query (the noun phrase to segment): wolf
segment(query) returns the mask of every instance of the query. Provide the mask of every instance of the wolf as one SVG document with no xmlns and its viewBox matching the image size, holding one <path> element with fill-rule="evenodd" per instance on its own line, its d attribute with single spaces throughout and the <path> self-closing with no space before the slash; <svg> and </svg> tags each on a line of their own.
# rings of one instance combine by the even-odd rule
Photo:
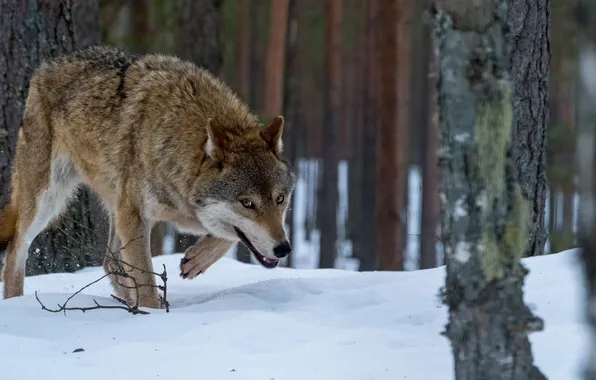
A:
<svg viewBox="0 0 596 380">
<path fill-rule="evenodd" d="M 223 81 L 203 68 L 174 56 L 155 54 L 136 54 L 108 46 L 93 46 L 88 48 L 46 60 L 35 70 L 31 78 L 13 161 L 9 202 L 0 212 L 0 247 L 5 250 L 2 278 L 5 298 L 23 295 L 26 259 L 31 241 L 60 217 L 76 189 L 84 183 L 98 195 L 109 217 L 110 235 L 103 266 L 118 296 L 135 306 L 157 309 L 163 307 L 155 285 L 149 242 L 150 228 L 158 221 L 172 222 L 180 231 L 203 236 L 195 246 L 188 250 L 180 265 L 182 277 L 193 278 L 219 259 L 234 243 L 241 242 L 247 246 L 262 266 L 272 268 L 293 251 L 283 223 L 296 181 L 295 169 L 282 157 L 284 117 L 279 115 L 264 124 Z M 110 260 L 107 253 L 114 254 L 130 267 L 130 275 L 139 286 L 114 274 L 114 260 Z"/>
</svg>

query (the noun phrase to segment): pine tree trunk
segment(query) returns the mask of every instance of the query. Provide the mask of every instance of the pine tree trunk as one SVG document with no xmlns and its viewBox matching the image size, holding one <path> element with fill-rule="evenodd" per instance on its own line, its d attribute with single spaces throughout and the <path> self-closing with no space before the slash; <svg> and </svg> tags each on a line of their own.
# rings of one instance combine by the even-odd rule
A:
<svg viewBox="0 0 596 380">
<path fill-rule="evenodd" d="M 420 254 L 420 268 L 425 269 L 437 267 L 436 243 L 437 239 L 437 229 L 439 214 L 438 176 L 437 143 L 438 134 L 436 100 L 436 70 L 434 50 L 435 46 L 430 27 L 425 25 L 424 30 L 423 63 L 427 70 L 423 70 L 425 79 L 422 91 L 423 95 L 422 104 L 422 113 L 425 117 L 421 135 L 422 165 L 422 188 Z"/>
<path fill-rule="evenodd" d="M 128 44 L 133 51 L 144 53 L 148 52 L 150 44 L 153 38 L 150 27 L 150 15 L 149 0 L 129 0 L 130 14 L 129 12 L 131 30 L 130 31 L 130 43 Z"/>
<path fill-rule="evenodd" d="M 414 0 L 398 0 L 397 39 L 397 54 L 399 58 L 397 66 L 397 132 L 397 186 L 396 190 L 399 214 L 398 222 L 396 226 L 399 239 L 393 268 L 395 270 L 403 270 L 405 261 L 408 238 L 409 173 L 410 165 L 410 141 L 412 98 L 412 58 L 413 54 L 412 45 L 412 18 L 414 10 Z"/>
<path fill-rule="evenodd" d="M 284 57 L 285 53 L 285 40 L 287 26 L 288 0 L 277 0 L 271 3 L 271 11 L 269 35 L 269 41 L 267 54 L 265 78 L 265 88 L 264 111 L 268 117 L 273 117 L 282 113 L 283 99 Z"/>
<path fill-rule="evenodd" d="M 350 129 L 348 155 L 348 205 L 347 234 L 351 242 L 352 252 L 352 257 L 362 261 L 363 256 L 370 253 L 368 247 L 363 246 L 362 241 L 363 235 L 362 231 L 363 219 L 362 191 L 361 184 L 364 171 L 362 156 L 363 158 L 364 106 L 365 87 L 367 83 L 362 79 L 365 70 L 366 48 L 366 28 L 359 26 L 356 32 L 361 35 L 357 41 L 357 45 L 348 57 L 349 63 L 348 75 L 351 79 L 349 88 L 345 89 L 344 92 L 350 91 L 350 102 L 344 106 L 347 108 L 347 121 Z M 367 22 L 366 3 L 362 1 L 352 1 L 351 5 L 363 20 Z"/>
<path fill-rule="evenodd" d="M 221 39 L 222 31 L 221 9 L 223 0 L 179 0 L 177 12 L 178 16 L 178 36 L 177 55 L 205 68 L 215 75 L 219 75 L 223 60 L 222 53 L 222 43 Z M 174 252 L 183 252 L 189 247 L 197 242 L 198 236 L 176 232 L 174 244 Z"/>
<path fill-rule="evenodd" d="M 52 2 L 4 0 L 0 2 L 0 55 L 5 58 L 0 61 L 0 154 L 0 185 L 4 196 L 9 195 L 10 169 L 28 87 L 28 83 L 34 70 L 44 59 L 68 53 L 99 41 L 99 13 L 98 4 L 94 2 L 72 4 L 68 1 L 56 1 Z M 71 272 L 90 265 L 99 265 L 105 246 L 99 247 L 98 242 L 105 244 L 106 238 L 101 231 L 101 224 L 104 216 L 99 210 L 97 199 L 86 187 L 81 187 L 77 195 L 69 204 L 66 212 L 57 225 L 36 237 L 31 245 L 27 265 L 27 275 L 55 272 Z M 94 203 L 96 215 L 92 215 L 90 208 Z M 3 198 L 2 205 L 8 200 Z"/>
<path fill-rule="evenodd" d="M 441 206 L 441 240 L 444 245 L 447 272 L 443 301 L 449 308 L 449 320 L 444 333 L 451 343 L 457 380 L 496 379 L 520 380 L 545 378 L 534 365 L 528 333 L 543 330 L 543 321 L 534 315 L 524 303 L 522 288 L 527 270 L 519 263 L 527 244 L 534 205 L 523 196 L 523 185 L 515 172 L 514 161 L 508 156 L 528 152 L 515 152 L 519 147 L 512 145 L 513 109 L 515 86 L 509 74 L 508 40 L 505 33 L 508 13 L 506 0 L 460 1 L 437 1 L 438 9 L 434 9 L 435 39 L 438 49 L 439 162 L 440 178 L 439 187 Z M 524 181 L 535 182 L 540 173 L 535 172 Z"/>
<path fill-rule="evenodd" d="M 179 0 L 177 12 L 178 18 L 178 32 L 177 53 L 181 58 L 189 60 L 205 68 L 214 74 L 219 75 L 223 60 L 222 51 L 222 43 L 221 39 L 222 33 L 221 9 L 223 0 Z"/>
<path fill-rule="evenodd" d="M 513 121 L 510 159 L 513 163 L 515 180 L 520 183 L 523 196 L 529 202 L 531 215 L 528 233 L 528 243 L 525 248 L 524 257 L 544 254 L 544 248 L 547 236 L 545 225 L 546 187 L 547 183 L 546 172 L 546 129 L 548 125 L 549 110 L 548 101 L 549 61 L 550 57 L 549 38 L 549 0 L 540 0 L 529 2 L 524 1 L 508 0 L 507 23 L 510 35 L 509 40 L 512 41 L 509 67 L 513 85 L 512 101 L 513 105 Z"/>
<path fill-rule="evenodd" d="M 377 146 L 378 150 L 377 163 L 377 180 L 381 185 L 377 187 L 376 201 L 377 239 L 377 255 L 379 259 L 379 269 L 384 270 L 403 270 L 403 212 L 402 205 L 404 194 L 399 182 L 402 178 L 400 165 L 403 165 L 402 151 L 400 152 L 401 143 L 398 143 L 399 135 L 405 130 L 399 127 L 399 121 L 397 111 L 399 98 L 398 91 L 398 75 L 400 62 L 398 58 L 398 49 L 399 45 L 397 28 L 400 14 L 397 0 L 379 0 L 377 12 L 377 57 L 379 76 L 379 117 Z"/>
<path fill-rule="evenodd" d="M 339 138 L 341 67 L 341 46 L 340 33 L 342 4 L 342 0 L 325 0 L 325 73 L 326 83 L 325 87 L 324 128 L 323 134 L 322 177 L 321 186 L 319 190 L 317 206 L 318 210 L 318 225 L 321 233 L 320 238 L 319 268 L 333 268 L 337 254 L 337 209 L 339 197 L 338 187 Z"/>
<path fill-rule="evenodd" d="M 585 279 L 586 293 L 587 297 L 585 311 L 591 332 L 589 336 L 590 347 L 588 353 L 585 371 L 583 378 L 587 380 L 596 380 L 596 233 L 596 210 L 594 206 L 596 202 L 596 115 L 594 107 L 596 100 L 596 2 L 589 0 L 579 0 L 576 14 L 580 30 L 580 41 L 578 55 L 578 69 L 577 124 L 578 128 L 577 147 L 577 156 L 580 200 L 579 213 L 579 243 Z"/>
<path fill-rule="evenodd" d="M 251 0 L 250 19 L 251 19 L 249 45 L 250 43 L 250 76 L 252 80 L 252 84 L 250 87 L 250 95 L 249 104 L 252 109 L 262 109 L 262 102 L 264 95 L 264 71 L 266 51 L 266 38 L 265 34 L 266 24 L 264 20 L 264 16 L 266 4 L 265 0 Z"/>
<path fill-rule="evenodd" d="M 250 78 L 251 66 L 250 58 L 251 24 L 252 0 L 243 0 L 239 5 L 240 9 L 238 30 L 238 34 L 236 38 L 237 46 L 236 45 L 237 63 L 237 90 L 241 98 L 247 102 L 248 102 L 250 96 L 251 76 Z"/>
<path fill-rule="evenodd" d="M 377 174 L 375 170 L 377 163 L 377 131 L 379 119 L 377 110 L 378 106 L 378 98 L 379 74 L 375 67 L 378 56 L 375 46 L 376 36 L 378 26 L 376 21 L 378 0 L 371 0 L 366 2 L 366 19 L 364 52 L 363 95 L 363 141 L 362 162 L 363 172 L 359 187 L 361 195 L 362 220 L 360 224 L 360 232 L 362 237 L 361 244 L 363 248 L 359 266 L 359 271 L 371 271 L 376 269 L 379 257 L 377 251 L 378 235 L 375 205 L 378 187 L 383 185 L 377 179 Z"/>
</svg>

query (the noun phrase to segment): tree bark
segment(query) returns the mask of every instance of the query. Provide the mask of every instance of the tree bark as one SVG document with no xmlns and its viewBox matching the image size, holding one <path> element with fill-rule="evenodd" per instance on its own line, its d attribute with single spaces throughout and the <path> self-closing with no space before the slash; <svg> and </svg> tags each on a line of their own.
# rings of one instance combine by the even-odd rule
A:
<svg viewBox="0 0 596 380">
<path fill-rule="evenodd" d="M 589 0 L 579 0 L 576 12 L 576 16 L 580 30 L 580 41 L 578 53 L 578 66 L 577 119 L 578 132 L 576 157 L 578 168 L 580 203 L 579 210 L 579 244 L 581 252 L 581 261 L 584 274 L 586 290 L 586 303 L 585 312 L 591 330 L 588 357 L 583 378 L 587 380 L 596 380 L 596 315 L 596 165 L 596 111 L 594 107 L 596 103 L 596 2 Z"/>
<path fill-rule="evenodd" d="M 360 16 L 364 22 L 356 28 L 356 33 L 360 35 L 357 40 L 357 45 L 347 58 L 349 66 L 345 69 L 351 80 L 344 92 L 350 92 L 350 102 L 343 107 L 347 108 L 346 123 L 350 127 L 348 156 L 348 204 L 347 233 L 351 243 L 353 257 L 361 261 L 364 255 L 371 254 L 370 247 L 365 247 L 362 243 L 363 233 L 362 229 L 363 223 L 362 191 L 361 184 L 365 170 L 371 170 L 363 168 L 363 149 L 364 115 L 365 86 L 369 83 L 362 79 L 365 71 L 366 47 L 368 43 L 366 30 L 368 18 L 366 2 L 361 1 L 352 1 L 351 4 L 356 14 Z"/>
<path fill-rule="evenodd" d="M 178 36 L 177 55 L 182 58 L 193 62 L 205 68 L 215 75 L 219 75 L 223 60 L 221 35 L 222 31 L 221 9 L 223 0 L 181 0 L 177 2 L 178 28 Z M 183 252 L 198 241 L 198 236 L 176 232 L 174 244 L 174 252 Z"/>
<path fill-rule="evenodd" d="M 149 0 L 129 0 L 130 14 L 129 12 L 130 22 L 130 43 L 128 44 L 133 51 L 141 53 L 145 53 L 149 51 L 151 43 L 153 39 L 150 26 L 150 9 Z M 162 230 L 163 226 L 159 229 Z"/>
<path fill-rule="evenodd" d="M 402 153 L 400 149 L 402 144 L 397 142 L 404 129 L 400 127 L 397 111 L 399 98 L 398 91 L 398 75 L 399 70 L 398 50 L 399 44 L 397 27 L 399 18 L 398 0 L 378 0 L 377 18 L 378 22 L 376 47 L 379 76 L 379 118 L 377 147 L 378 151 L 377 160 L 377 180 L 382 182 L 382 186 L 377 187 L 376 201 L 377 239 L 377 255 L 379 259 L 379 269 L 384 270 L 403 270 L 403 210 L 402 206 L 404 194 L 399 182 L 402 177 L 400 167 L 403 163 Z"/>
<path fill-rule="evenodd" d="M 177 12 L 178 18 L 178 37 L 177 54 L 182 58 L 193 62 L 205 68 L 214 74 L 219 75 L 223 60 L 222 51 L 221 30 L 222 26 L 221 13 L 221 9 L 223 0 L 179 0 Z"/>
<path fill-rule="evenodd" d="M 528 333 L 543 330 L 543 321 L 534 315 L 524 303 L 522 288 L 527 270 L 519 263 L 527 246 L 534 206 L 523 194 L 524 184 L 516 173 L 513 156 L 528 152 L 514 152 L 519 148 L 512 141 L 513 118 L 512 95 L 516 89 L 509 72 L 508 40 L 506 36 L 508 12 L 506 0 L 460 1 L 438 0 L 433 8 L 436 41 L 438 49 L 439 162 L 440 178 L 439 187 L 441 207 L 441 240 L 444 245 L 447 272 L 443 300 L 449 309 L 449 319 L 444 333 L 451 343 L 457 380 L 488 379 L 545 379 L 534 365 Z M 526 181 L 535 183 L 540 174 L 536 171 Z"/>
<path fill-rule="evenodd" d="M 511 45 L 510 62 L 510 73 L 513 83 L 512 101 L 513 105 L 513 121 L 510 159 L 513 163 L 515 180 L 520 183 L 523 196 L 529 202 L 531 214 L 528 238 L 523 257 L 543 255 L 547 234 L 545 225 L 546 187 L 546 130 L 549 120 L 548 88 L 550 51 L 549 44 L 549 0 L 525 1 L 508 0 L 507 25 L 509 29 Z"/>
<path fill-rule="evenodd" d="M 243 0 L 239 5 L 240 9 L 236 51 L 237 57 L 237 90 L 240 96 L 247 102 L 250 96 L 251 76 L 250 78 L 251 68 L 250 56 L 251 26 L 251 22 L 252 0 Z"/>
<path fill-rule="evenodd" d="M 250 87 L 250 95 L 249 104 L 252 109 L 262 109 L 262 103 L 264 96 L 264 71 L 266 51 L 266 24 L 264 18 L 265 8 L 267 4 L 264 0 L 251 0 L 250 19 L 251 19 L 250 30 L 250 76 L 252 80 L 252 84 Z"/>
<path fill-rule="evenodd" d="M 413 74 L 412 69 L 412 18 L 414 10 L 414 0 L 398 0 L 397 39 L 397 56 L 399 57 L 397 67 L 397 139 L 396 143 L 397 149 L 397 186 L 396 190 L 399 214 L 398 222 L 396 226 L 398 237 L 396 256 L 394 260 L 393 270 L 403 270 L 408 239 L 408 225 L 409 183 L 411 126 L 412 92 L 411 79 Z"/>
<path fill-rule="evenodd" d="M 318 225 L 321 233 L 320 235 L 319 268 L 333 268 L 337 254 L 337 207 L 339 198 L 338 189 L 339 135 L 341 68 L 341 39 L 340 41 L 342 0 L 325 0 L 325 75 L 326 80 L 325 91 L 325 97 L 323 143 L 324 148 L 322 158 L 322 179 L 317 203 L 318 219 Z"/>
<path fill-rule="evenodd" d="M 376 21 L 378 4 L 377 0 L 366 1 L 366 10 L 365 43 L 363 47 L 364 58 L 363 89 L 363 134 L 362 162 L 363 172 L 359 187 L 362 213 L 362 220 L 360 224 L 361 244 L 363 248 L 359 260 L 359 271 L 371 271 L 376 269 L 379 257 L 377 249 L 378 239 L 378 232 L 375 205 L 378 189 L 381 185 L 377 178 L 377 173 L 374 169 L 377 164 L 377 144 L 378 136 L 377 132 L 379 117 L 377 110 L 378 102 L 379 72 L 375 69 L 378 56 L 375 46 L 378 25 Z"/>
<path fill-rule="evenodd" d="M 271 14 L 270 21 L 269 40 L 266 63 L 264 111 L 269 118 L 278 115 L 282 112 L 283 100 L 283 89 L 284 67 L 285 45 L 286 30 L 287 28 L 288 0 L 277 0 L 271 3 Z"/>
<path fill-rule="evenodd" d="M 76 3 L 58 0 L 53 2 L 4 0 L 0 2 L 0 55 L 6 59 L 0 60 L 0 154 L 0 184 L 4 197 L 1 201 L 3 207 L 9 194 L 10 172 L 18 131 L 27 94 L 29 81 L 34 70 L 44 59 L 68 53 L 72 51 L 98 42 L 100 37 L 98 4 L 94 2 Z M 106 234 L 102 235 L 101 226 L 104 216 L 100 210 L 97 199 L 86 187 L 82 187 L 76 196 L 69 204 L 66 212 L 58 224 L 35 238 L 30 248 L 27 266 L 27 275 L 55 272 L 71 272 L 90 265 L 98 265 L 105 249 Z M 93 214 L 89 209 L 95 205 Z M 99 248 L 98 243 L 105 243 Z"/>
<path fill-rule="evenodd" d="M 425 117 L 421 135 L 422 165 L 422 184 L 420 254 L 420 270 L 437 267 L 437 257 L 436 248 L 439 211 L 438 176 L 437 143 L 438 135 L 436 97 L 436 67 L 434 53 L 435 46 L 432 36 L 432 32 L 430 26 L 424 26 L 424 36 L 423 57 L 424 67 L 429 68 L 425 72 L 425 81 L 423 85 L 422 113 Z"/>
</svg>

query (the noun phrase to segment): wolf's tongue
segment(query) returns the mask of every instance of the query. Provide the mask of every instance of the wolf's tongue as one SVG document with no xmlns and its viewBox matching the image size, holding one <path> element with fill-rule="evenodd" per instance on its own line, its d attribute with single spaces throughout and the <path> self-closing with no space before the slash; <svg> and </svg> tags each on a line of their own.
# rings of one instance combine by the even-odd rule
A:
<svg viewBox="0 0 596 380">
<path fill-rule="evenodd" d="M 264 256 L 263 255 L 263 260 L 268 263 L 274 263 L 278 261 L 279 260 L 273 259 L 268 258 Z"/>
</svg>

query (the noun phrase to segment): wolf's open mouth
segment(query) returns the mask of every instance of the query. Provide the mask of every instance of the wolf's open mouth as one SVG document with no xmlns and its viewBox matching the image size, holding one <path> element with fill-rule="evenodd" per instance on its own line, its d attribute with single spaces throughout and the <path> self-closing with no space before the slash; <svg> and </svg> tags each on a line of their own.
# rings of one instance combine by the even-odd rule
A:
<svg viewBox="0 0 596 380">
<path fill-rule="evenodd" d="M 277 267 L 279 263 L 279 259 L 274 259 L 268 258 L 259 253 L 249 240 L 245 234 L 238 228 L 234 226 L 234 228 L 238 236 L 241 240 L 254 255 L 259 263 L 264 267 L 269 269 Z"/>
</svg>

